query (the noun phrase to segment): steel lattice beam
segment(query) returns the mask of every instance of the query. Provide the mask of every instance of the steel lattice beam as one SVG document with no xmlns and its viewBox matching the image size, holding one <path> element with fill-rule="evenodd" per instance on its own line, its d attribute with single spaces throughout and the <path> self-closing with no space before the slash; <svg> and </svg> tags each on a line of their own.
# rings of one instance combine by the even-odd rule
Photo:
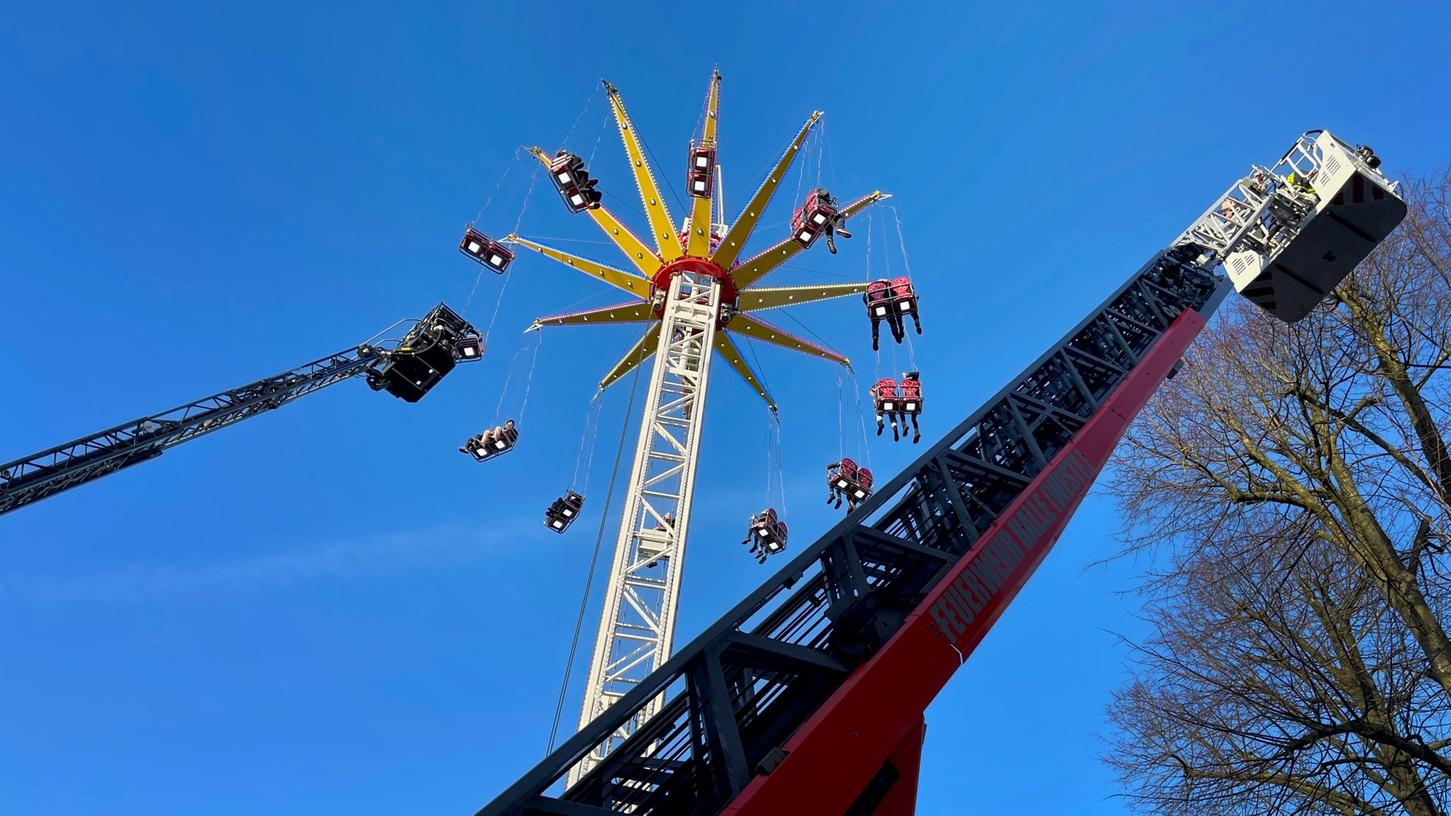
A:
<svg viewBox="0 0 1451 816">
<path fill-rule="evenodd" d="M 661 323 L 653 328 L 657 335 L 655 361 L 645 395 L 644 413 L 613 560 L 580 718 L 581 729 L 602 715 L 660 665 L 671 652 L 677 603 L 690 518 L 691 501 L 721 288 L 713 278 L 684 273 L 673 278 Z M 570 774 L 574 780 L 605 759 L 611 748 L 625 741 L 655 710 L 651 705 L 620 722 Z"/>
<path fill-rule="evenodd" d="M 374 380 L 396 351 L 416 339 L 412 332 L 401 340 L 351 348 L 240 387 L 231 389 L 155 414 L 149 415 L 0 466 L 0 515 L 159 456 L 167 449 L 273 409 L 334 384 L 363 374 Z M 474 329 L 441 303 L 423 322 L 436 319 L 448 321 L 450 332 Z"/>
<path fill-rule="evenodd" d="M 952 669 L 959 661 L 946 642 L 921 646 L 933 619 L 932 602 L 951 597 L 954 626 L 971 611 L 978 626 L 972 633 L 948 630 L 959 648 L 976 642 L 1036 566 L 1101 464 L 1104 454 L 1228 290 L 1224 281 L 1167 251 L 1158 254 L 1057 344 L 866 502 L 481 811 L 480 816 L 583 812 L 632 814 L 842 812 L 860 792 L 843 787 L 821 799 L 824 778 L 865 781 L 892 752 L 911 742 L 907 733 L 874 732 L 859 750 L 843 751 L 842 744 L 860 744 L 832 729 L 809 744 L 795 740 L 901 633 L 922 648 L 950 656 Z M 619 742 L 559 797 L 544 793 L 603 742 Z M 1034 550 L 1007 563 L 999 541 L 1031 539 Z M 876 683 L 905 683 L 917 694 L 929 684 L 910 681 L 911 671 L 886 672 Z M 899 692 L 875 688 L 859 705 L 877 705 Z M 964 585 L 976 589 L 950 589 L 946 579 L 972 572 Z"/>
</svg>

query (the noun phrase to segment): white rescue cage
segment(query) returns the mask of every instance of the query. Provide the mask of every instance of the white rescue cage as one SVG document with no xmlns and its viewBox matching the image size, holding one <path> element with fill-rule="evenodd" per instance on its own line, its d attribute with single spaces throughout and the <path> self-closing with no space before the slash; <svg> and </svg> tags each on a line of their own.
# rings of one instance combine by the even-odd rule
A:
<svg viewBox="0 0 1451 816">
<path fill-rule="evenodd" d="M 1403 219 L 1408 209 L 1393 183 L 1378 171 L 1379 161 L 1368 147 L 1352 147 L 1328 131 L 1318 130 L 1305 132 L 1273 167 L 1254 166 L 1250 174 L 1235 184 L 1181 236 L 1179 243 L 1193 242 L 1215 252 L 1237 291 L 1285 323 L 1305 318 Z"/>
</svg>

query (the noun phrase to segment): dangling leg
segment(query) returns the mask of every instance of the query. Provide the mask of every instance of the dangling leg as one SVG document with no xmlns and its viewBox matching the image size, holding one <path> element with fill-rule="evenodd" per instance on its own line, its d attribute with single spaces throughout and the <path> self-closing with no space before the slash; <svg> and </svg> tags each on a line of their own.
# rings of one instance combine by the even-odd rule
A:
<svg viewBox="0 0 1451 816">
<path fill-rule="evenodd" d="M 922 334 L 922 329 L 918 310 L 915 306 L 910 314 L 915 326 L 916 333 L 920 335 Z"/>
<path fill-rule="evenodd" d="M 890 320 L 890 327 L 894 338 L 897 343 L 902 343 L 905 338 L 905 330 L 901 315 L 893 311 Z"/>
<path fill-rule="evenodd" d="M 877 427 L 877 435 L 880 436 L 883 434 L 884 426 L 884 418 L 882 412 L 878 411 L 876 414 Z"/>
<path fill-rule="evenodd" d="M 893 434 L 893 441 L 899 441 L 897 414 L 895 412 L 888 415 Z"/>
<path fill-rule="evenodd" d="M 915 412 L 909 415 L 910 416 L 914 434 L 912 441 L 915 444 L 919 442 L 921 438 L 920 429 L 918 423 L 918 416 Z"/>
<path fill-rule="evenodd" d="M 879 338 L 880 318 L 873 317 L 871 321 L 872 339 L 872 347 L 874 351 L 879 350 Z"/>
</svg>

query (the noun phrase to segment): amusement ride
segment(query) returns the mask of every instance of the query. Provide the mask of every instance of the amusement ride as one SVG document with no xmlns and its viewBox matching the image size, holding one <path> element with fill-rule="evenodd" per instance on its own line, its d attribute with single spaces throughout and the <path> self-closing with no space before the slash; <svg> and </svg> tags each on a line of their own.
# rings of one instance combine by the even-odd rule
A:
<svg viewBox="0 0 1451 816">
<path fill-rule="evenodd" d="M 775 412 L 776 404 L 736 344 L 743 337 L 847 366 L 847 358 L 760 319 L 761 311 L 860 295 L 877 349 L 882 322 L 898 344 L 921 330 L 918 294 L 909 276 L 829 285 L 761 286 L 764 277 L 807 248 L 850 236 L 849 219 L 888 196 L 879 190 L 843 204 L 818 185 L 795 207 L 786 236 L 748 257 L 747 242 L 822 113 L 813 112 L 734 220 L 727 223 L 717 140 L 721 76 L 710 78 L 702 126 L 687 151 L 684 179 L 690 211 L 676 224 L 617 88 L 603 85 L 650 228 L 647 241 L 610 212 L 584 158 L 565 150 L 527 149 L 571 213 L 584 213 L 625 256 L 624 269 L 568 253 L 511 231 L 495 239 L 470 223 L 458 249 L 491 272 L 509 274 L 521 246 L 625 292 L 627 302 L 538 319 L 528 328 L 636 323 L 644 332 L 599 382 L 601 391 L 653 359 L 577 732 L 478 812 L 482 816 L 814 813 L 895 816 L 914 813 L 926 707 L 961 666 L 1048 553 L 1134 417 L 1180 366 L 1181 357 L 1231 289 L 1285 323 L 1304 319 L 1400 222 L 1408 210 L 1374 152 L 1319 129 L 1303 133 L 1273 165 L 1253 165 L 1188 226 L 1016 378 L 884 484 L 845 456 L 826 467 L 827 501 L 848 514 L 680 650 L 673 643 L 705 400 L 716 355 Z M 0 515 L 161 455 L 170 448 L 354 377 L 409 403 L 419 401 L 459 364 L 482 360 L 488 335 L 443 303 L 419 319 L 402 321 L 366 341 L 288 371 L 0 464 Z M 923 398 L 918 371 L 870 386 L 878 433 L 918 442 Z M 789 530 L 777 507 L 751 514 L 744 545 L 761 564 L 788 551 Z M 460 451 L 482 463 L 519 448 L 522 416 L 466 438 Z M 584 510 L 586 496 L 572 487 L 544 510 L 547 529 L 564 534 Z"/>
</svg>

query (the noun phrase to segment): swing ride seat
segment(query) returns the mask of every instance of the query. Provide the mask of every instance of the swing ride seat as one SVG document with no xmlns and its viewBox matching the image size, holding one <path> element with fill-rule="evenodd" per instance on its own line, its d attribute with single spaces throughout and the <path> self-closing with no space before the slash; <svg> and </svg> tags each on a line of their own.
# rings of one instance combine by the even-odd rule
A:
<svg viewBox="0 0 1451 816">
<path fill-rule="evenodd" d="M 751 516 L 749 527 L 750 538 L 768 555 L 779 553 L 785 549 L 788 532 L 787 525 L 778 519 L 776 511 L 771 507 Z"/>
<path fill-rule="evenodd" d="M 907 414 L 920 414 L 922 405 L 921 386 L 918 372 L 907 372 L 899 386 L 900 406 L 900 412 Z"/>
<path fill-rule="evenodd" d="M 713 191 L 714 170 L 716 159 L 716 151 L 714 147 L 696 146 L 689 149 L 689 161 L 687 175 L 687 190 L 691 196 L 699 198 L 710 198 Z"/>
<path fill-rule="evenodd" d="M 810 247 L 834 220 L 838 212 L 833 199 L 826 191 L 818 188 L 810 193 L 802 207 L 796 209 L 793 215 L 792 223 L 793 237 L 802 247 Z"/>
<path fill-rule="evenodd" d="M 468 340 L 469 347 L 478 334 L 468 322 L 444 304 L 439 304 L 405 334 L 397 347 L 387 353 L 387 363 L 375 378 L 390 394 L 411 403 L 418 401 L 454 368 L 461 355 L 461 340 Z M 482 352 L 481 340 L 477 349 Z"/>
<path fill-rule="evenodd" d="M 844 458 L 840 461 L 827 465 L 827 481 L 830 486 L 845 491 L 858 482 L 859 467 L 851 458 Z"/>
<path fill-rule="evenodd" d="M 892 310 L 891 283 L 883 278 L 869 283 L 863 297 L 869 317 L 875 322 L 887 318 Z"/>
<path fill-rule="evenodd" d="M 851 495 L 854 501 L 859 502 L 863 501 L 871 495 L 874 483 L 874 477 L 870 469 L 864 467 L 859 469 L 858 473 L 858 477 L 852 491 Z"/>
<path fill-rule="evenodd" d="M 586 169 L 583 161 L 578 155 L 562 150 L 550 162 L 549 168 L 551 180 L 569 210 L 575 213 L 600 206 L 602 195 L 595 187 L 598 182 L 592 178 Z"/>
<path fill-rule="evenodd" d="M 470 330 L 460 335 L 455 345 L 455 362 L 474 362 L 482 359 L 485 352 L 485 345 L 483 339 L 476 331 Z"/>
<path fill-rule="evenodd" d="M 517 426 L 510 428 L 507 424 L 498 429 L 498 433 L 491 436 L 486 439 L 484 433 L 469 438 L 459 450 L 469 454 L 478 462 L 481 462 L 496 458 L 515 449 L 519 436 Z"/>
<path fill-rule="evenodd" d="M 571 490 L 561 497 L 554 500 L 547 509 L 545 515 L 545 525 L 557 533 L 563 533 L 573 522 L 577 518 L 585 498 L 580 494 Z"/>
<path fill-rule="evenodd" d="M 898 314 L 907 315 L 917 313 L 917 296 L 909 278 L 899 277 L 892 280 L 890 285 L 891 293 L 891 302 Z"/>
<path fill-rule="evenodd" d="M 845 457 L 841 462 L 828 465 L 828 481 L 829 485 L 847 496 L 854 502 L 859 502 L 870 496 L 873 479 L 871 471 L 863 467 L 858 467 L 854 461 Z"/>
<path fill-rule="evenodd" d="M 515 253 L 504 245 L 469 226 L 459 245 L 459 251 L 497 274 L 503 274 L 514 259 Z"/>
<path fill-rule="evenodd" d="M 880 380 L 872 387 L 870 392 L 874 403 L 874 408 L 877 413 L 897 413 L 898 407 L 899 395 L 897 391 L 897 383 L 888 377 Z"/>
</svg>

